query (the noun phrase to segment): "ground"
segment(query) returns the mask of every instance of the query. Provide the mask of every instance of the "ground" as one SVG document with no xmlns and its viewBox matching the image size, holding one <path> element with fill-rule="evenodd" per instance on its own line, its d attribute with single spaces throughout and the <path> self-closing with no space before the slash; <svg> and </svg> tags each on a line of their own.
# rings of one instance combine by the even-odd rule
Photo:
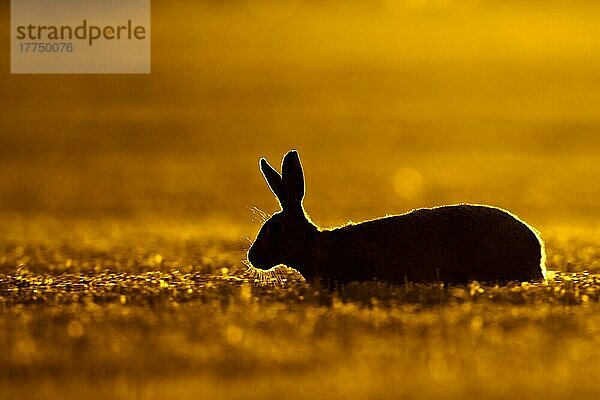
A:
<svg viewBox="0 0 600 400">
<path fill-rule="evenodd" d="M 382 282 L 357 283 L 329 288 L 307 283 L 291 269 L 260 279 L 239 261 L 244 242 L 230 238 L 236 227 L 222 228 L 217 236 L 206 234 L 212 227 L 198 224 L 178 230 L 176 220 L 156 228 L 146 221 L 66 220 L 5 217 L 0 258 L 0 387 L 4 398 L 75 399 L 85 393 L 88 399 L 243 398 L 464 398 L 468 395 L 483 398 L 566 398 L 596 398 L 599 373 L 593 366 L 600 355 L 600 274 L 600 252 L 575 236 L 582 231 L 565 227 L 548 232 L 549 273 L 548 281 L 502 285 L 472 283 L 463 287 L 437 284 L 393 286 Z M 588 227 L 586 237 L 593 241 L 599 233 Z M 23 242 L 17 239 L 26 231 L 29 235 Z"/>
</svg>

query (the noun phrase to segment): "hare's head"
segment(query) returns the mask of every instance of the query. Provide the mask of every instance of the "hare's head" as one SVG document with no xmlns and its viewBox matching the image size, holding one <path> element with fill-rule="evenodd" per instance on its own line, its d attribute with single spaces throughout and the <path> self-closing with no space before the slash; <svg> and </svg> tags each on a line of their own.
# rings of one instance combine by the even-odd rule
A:
<svg viewBox="0 0 600 400">
<path fill-rule="evenodd" d="M 263 157 L 260 161 L 260 168 L 270 188 L 280 203 L 282 210 L 272 215 L 270 219 L 266 221 L 260 230 L 257 237 L 248 252 L 248 259 L 253 266 L 262 269 L 268 269 L 280 264 L 284 264 L 290 267 L 298 269 L 300 273 L 310 275 L 312 271 L 306 271 L 306 266 L 300 265 L 305 256 L 304 251 L 313 234 L 317 229 L 308 219 L 305 214 L 302 203 L 305 191 L 303 171 L 297 151 L 293 150 L 289 152 L 283 158 L 281 176 Z"/>
</svg>

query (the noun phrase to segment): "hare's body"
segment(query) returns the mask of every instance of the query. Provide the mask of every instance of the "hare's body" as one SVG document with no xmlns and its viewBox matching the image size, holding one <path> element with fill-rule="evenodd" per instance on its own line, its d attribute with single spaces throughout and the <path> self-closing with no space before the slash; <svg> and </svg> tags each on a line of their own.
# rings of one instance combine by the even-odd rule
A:
<svg viewBox="0 0 600 400">
<path fill-rule="evenodd" d="M 391 282 L 430 282 L 439 280 L 444 282 L 531 280 L 543 278 L 545 271 L 543 242 L 529 226 L 508 212 L 494 207 L 464 204 L 414 210 L 409 213 L 377 219 L 329 230 L 321 230 L 308 219 L 302 206 L 304 191 L 303 173 L 297 152 L 290 152 L 284 157 L 281 176 L 262 158 L 261 169 L 270 186 L 282 205 L 282 211 L 274 214 L 262 227 L 257 238 L 248 253 L 248 258 L 254 266 L 266 269 L 281 263 L 296 269 L 308 279 L 322 278 L 344 282 L 378 279 Z"/>
<path fill-rule="evenodd" d="M 370 280 L 375 278 L 391 282 L 429 282 L 439 280 L 446 282 L 513 280 L 530 280 L 542 278 L 543 248 L 538 237 L 528 226 L 505 211 L 492 207 L 464 204 L 416 210 L 406 214 L 382 218 L 331 230 L 314 231 L 313 236 L 302 255 L 288 261 L 291 267 L 311 272 L 316 276 L 344 282 Z"/>
</svg>

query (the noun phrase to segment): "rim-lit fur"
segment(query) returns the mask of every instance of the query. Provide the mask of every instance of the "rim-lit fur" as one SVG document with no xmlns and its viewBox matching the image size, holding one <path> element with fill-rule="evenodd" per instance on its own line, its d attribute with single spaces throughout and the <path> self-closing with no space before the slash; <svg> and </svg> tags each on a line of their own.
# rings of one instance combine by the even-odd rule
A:
<svg viewBox="0 0 600 400">
<path fill-rule="evenodd" d="M 281 210 L 264 223 L 248 253 L 248 259 L 255 268 L 269 269 L 282 263 L 297 270 L 308 280 L 321 278 L 345 282 L 378 279 L 395 283 L 440 281 L 459 283 L 474 280 L 480 281 L 537 280 L 545 277 L 545 260 L 544 245 L 537 231 L 506 210 L 483 205 L 461 204 L 419 209 L 403 214 L 376 219 L 332 229 L 320 229 L 309 219 L 303 207 L 305 188 L 303 171 L 297 151 L 290 151 L 284 156 L 281 175 L 263 158 L 260 162 L 260 168 L 269 186 L 281 205 Z"/>
</svg>

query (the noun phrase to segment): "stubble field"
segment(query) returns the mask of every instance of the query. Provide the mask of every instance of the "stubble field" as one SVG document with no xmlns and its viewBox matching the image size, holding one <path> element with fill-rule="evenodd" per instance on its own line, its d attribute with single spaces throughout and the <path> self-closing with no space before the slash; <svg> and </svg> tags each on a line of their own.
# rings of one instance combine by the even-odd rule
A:
<svg viewBox="0 0 600 400">
<path fill-rule="evenodd" d="M 485 398 L 596 398 L 598 373 L 594 366 L 600 354 L 600 273 L 600 253 L 587 242 L 573 238 L 582 231 L 564 227 L 547 236 L 550 269 L 570 272 L 551 272 L 547 282 L 450 286 L 440 284 L 395 286 L 379 282 L 355 283 L 344 286 L 308 284 L 292 270 L 282 269 L 280 274 L 260 278 L 240 263 L 245 242 L 234 238 L 243 228 L 173 222 L 155 226 L 148 221 L 15 219 L 5 215 L 0 258 L 0 387 L 3 398 L 75 399 L 83 397 L 92 399 L 245 398 L 463 398 L 469 396 Z M 599 231 L 586 230 L 587 240 L 597 241 Z M 220 232 L 219 237 L 208 233 L 213 229 Z"/>
</svg>

